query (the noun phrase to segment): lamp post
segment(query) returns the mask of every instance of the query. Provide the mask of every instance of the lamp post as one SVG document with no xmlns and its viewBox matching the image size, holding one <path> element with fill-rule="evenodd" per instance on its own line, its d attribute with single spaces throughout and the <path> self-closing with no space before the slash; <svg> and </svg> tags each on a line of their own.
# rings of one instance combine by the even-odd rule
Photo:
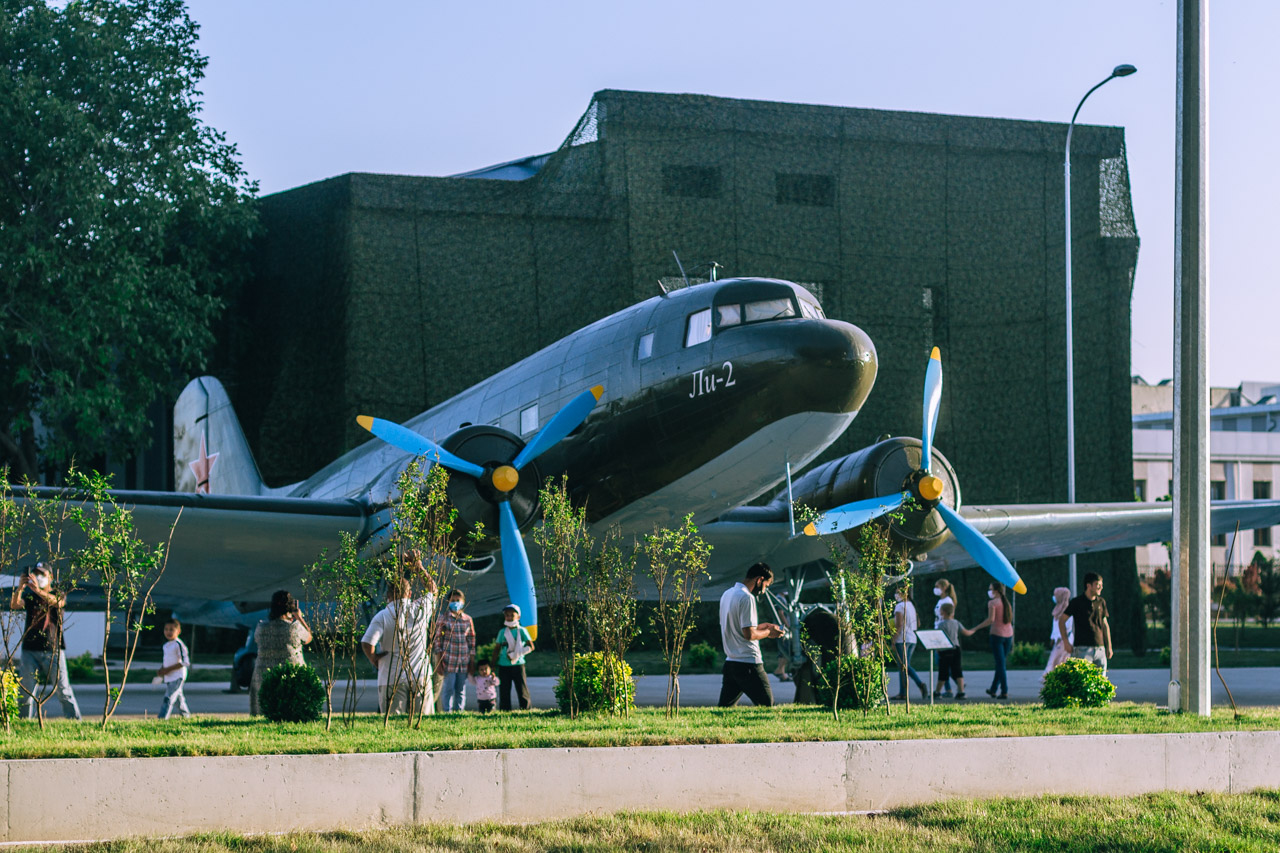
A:
<svg viewBox="0 0 1280 853">
<path fill-rule="evenodd" d="M 1067 477 L 1068 503 L 1075 504 L 1075 456 L 1073 326 L 1072 300 L 1071 185 L 1070 155 L 1072 134 L 1076 119 L 1087 98 L 1095 91 L 1114 78 L 1128 76 L 1136 72 L 1136 66 L 1123 64 L 1115 67 L 1109 76 L 1088 90 L 1077 105 L 1067 131 L 1064 159 L 1065 234 L 1065 292 L 1067 419 Z M 1078 595 L 1076 554 L 1069 554 L 1069 587 L 1073 596 Z"/>
</svg>

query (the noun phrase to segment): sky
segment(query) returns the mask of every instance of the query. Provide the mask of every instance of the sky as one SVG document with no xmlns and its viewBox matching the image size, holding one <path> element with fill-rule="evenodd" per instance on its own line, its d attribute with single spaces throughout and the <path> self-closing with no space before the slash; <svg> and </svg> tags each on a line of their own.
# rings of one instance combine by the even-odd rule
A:
<svg viewBox="0 0 1280 853">
<path fill-rule="evenodd" d="M 239 146 L 247 170 L 264 195 L 352 171 L 442 176 L 553 150 L 563 141 L 598 89 L 625 89 L 1066 123 L 1081 96 L 1120 63 L 1133 64 L 1139 73 L 1112 81 L 1089 97 L 1079 122 L 1124 127 L 1140 249 L 1132 307 L 1132 372 L 1153 383 L 1173 375 L 1176 0 L 1038 0 L 915 0 L 776 3 L 751 0 L 671 0 L 515 3 L 388 0 L 188 0 L 209 64 L 203 85 L 205 120 Z M 1212 5 L 1208 22 L 1210 383 L 1234 387 L 1244 380 L 1280 380 L 1279 292 L 1274 258 L 1280 217 L 1280 178 L 1274 164 L 1280 113 L 1275 106 L 1280 84 L 1280 4 L 1270 0 L 1232 0 Z"/>
</svg>

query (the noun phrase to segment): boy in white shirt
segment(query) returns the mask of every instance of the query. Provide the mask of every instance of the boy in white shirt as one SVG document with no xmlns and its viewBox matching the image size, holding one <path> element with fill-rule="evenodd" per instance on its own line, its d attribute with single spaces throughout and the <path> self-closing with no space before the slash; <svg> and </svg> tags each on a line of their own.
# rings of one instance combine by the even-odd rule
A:
<svg viewBox="0 0 1280 853">
<path fill-rule="evenodd" d="M 169 719 L 175 703 L 183 718 L 190 717 L 190 711 L 185 700 L 183 688 L 190 663 L 188 649 L 180 639 L 181 625 L 177 619 L 170 619 L 164 626 L 165 643 L 163 647 L 162 665 L 156 674 L 164 680 L 166 691 L 158 716 L 159 719 Z"/>
</svg>

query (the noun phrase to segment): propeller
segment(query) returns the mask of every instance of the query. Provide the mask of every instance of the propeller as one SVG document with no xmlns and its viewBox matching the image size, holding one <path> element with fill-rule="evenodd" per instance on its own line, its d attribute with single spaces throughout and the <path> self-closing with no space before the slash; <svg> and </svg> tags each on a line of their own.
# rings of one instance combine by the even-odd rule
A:
<svg viewBox="0 0 1280 853">
<path fill-rule="evenodd" d="M 930 472 L 933 439 L 940 405 L 943 378 L 939 348 L 933 347 L 925 377 L 923 405 L 923 420 L 920 475 L 915 486 L 920 501 L 937 511 L 958 543 L 994 578 L 1018 593 L 1025 593 L 1027 588 L 1010 562 L 980 531 L 941 500 L 944 483 Z M 905 492 L 852 502 L 828 511 L 805 527 L 804 533 L 811 536 L 836 533 L 859 526 L 900 508 L 911 495 Z"/>
<path fill-rule="evenodd" d="M 427 457 L 448 469 L 490 483 L 498 501 L 500 543 L 508 594 L 512 602 L 518 605 L 530 636 L 536 639 L 537 602 L 531 568 L 516 518 L 510 503 L 511 494 L 518 484 L 520 471 L 582 424 L 603 394 L 603 386 L 597 385 L 578 395 L 559 411 L 519 452 L 511 462 L 486 468 L 458 457 L 416 432 L 393 422 L 361 415 L 356 420 L 361 426 L 388 443 L 413 454 Z"/>
</svg>

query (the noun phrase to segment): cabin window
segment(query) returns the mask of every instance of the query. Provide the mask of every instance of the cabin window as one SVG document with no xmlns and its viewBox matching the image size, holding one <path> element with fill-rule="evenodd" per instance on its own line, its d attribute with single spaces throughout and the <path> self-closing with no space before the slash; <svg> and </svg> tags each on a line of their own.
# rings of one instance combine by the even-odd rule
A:
<svg viewBox="0 0 1280 853">
<path fill-rule="evenodd" d="M 712 327 L 712 310 L 708 308 L 689 315 L 688 320 L 685 342 L 686 347 L 694 346 L 710 340 Z"/>
<path fill-rule="evenodd" d="M 825 319 L 825 315 L 819 305 L 800 299 L 800 307 L 802 316 L 811 319 Z"/>
<path fill-rule="evenodd" d="M 795 306 L 790 298 L 777 298 L 773 299 L 750 302 L 745 305 L 745 322 L 754 322 L 778 319 L 796 316 Z"/>
<path fill-rule="evenodd" d="M 522 410 L 520 416 L 520 430 L 522 435 L 526 435 L 534 432 L 538 429 L 539 421 L 538 405 L 535 404 Z"/>
<path fill-rule="evenodd" d="M 737 304 L 723 305 L 717 307 L 718 319 L 718 326 L 721 328 L 737 325 L 741 323 L 741 306 Z"/>
<path fill-rule="evenodd" d="M 646 332 L 639 340 L 637 350 L 637 359 L 642 360 L 651 357 L 653 353 L 654 332 Z"/>
</svg>

